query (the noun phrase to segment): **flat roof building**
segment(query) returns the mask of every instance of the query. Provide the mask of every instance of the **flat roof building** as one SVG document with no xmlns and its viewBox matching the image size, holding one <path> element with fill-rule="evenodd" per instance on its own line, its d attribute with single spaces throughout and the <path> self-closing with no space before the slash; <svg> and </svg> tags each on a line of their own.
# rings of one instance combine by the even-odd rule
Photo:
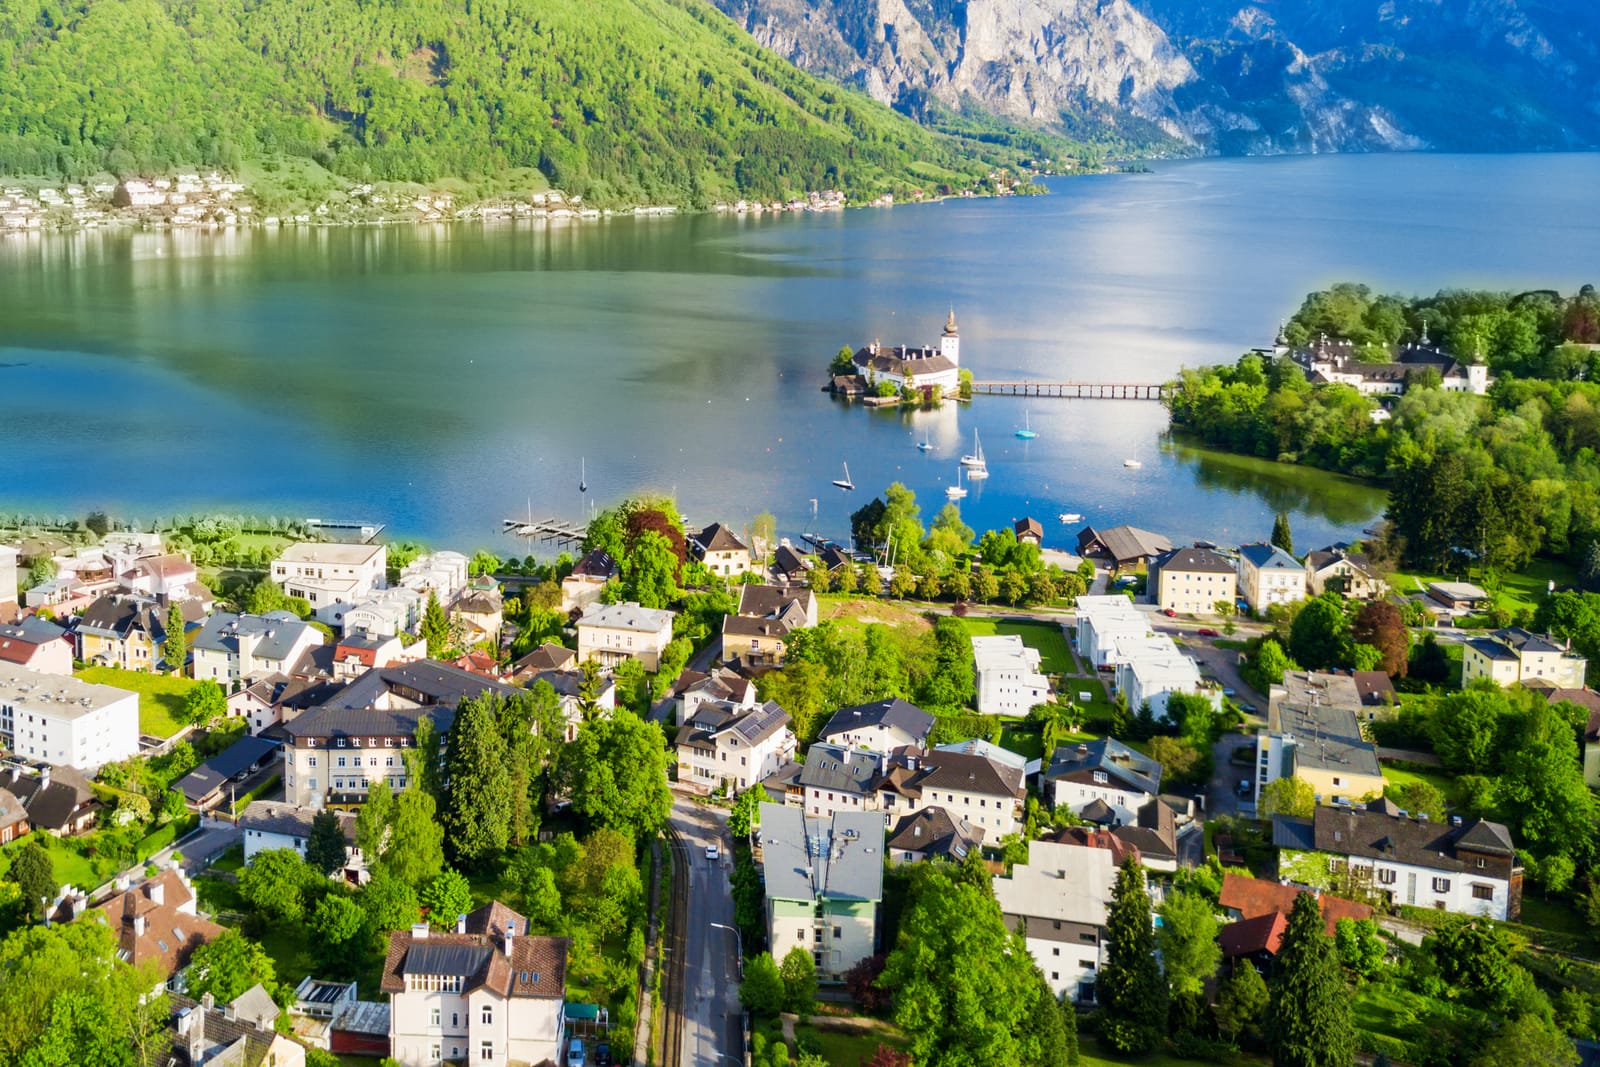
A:
<svg viewBox="0 0 1600 1067">
<path fill-rule="evenodd" d="M 91 776 L 104 764 L 126 759 L 138 753 L 139 724 L 137 695 L 122 689 L 86 682 L 71 676 L 48 673 L 0 662 L 0 746 L 26 759 L 73 766 Z"/>
</svg>

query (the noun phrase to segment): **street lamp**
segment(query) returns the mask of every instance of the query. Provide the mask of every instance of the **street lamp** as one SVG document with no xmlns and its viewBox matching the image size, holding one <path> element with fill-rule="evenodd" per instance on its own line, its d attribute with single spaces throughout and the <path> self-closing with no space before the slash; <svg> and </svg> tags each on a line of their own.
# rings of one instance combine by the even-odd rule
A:
<svg viewBox="0 0 1600 1067">
<path fill-rule="evenodd" d="M 736 937 L 736 948 L 738 956 L 738 976 L 742 982 L 743 955 L 742 948 L 742 936 L 740 932 L 736 927 L 716 922 L 708 924 L 713 928 L 722 929 L 730 932 Z"/>
</svg>

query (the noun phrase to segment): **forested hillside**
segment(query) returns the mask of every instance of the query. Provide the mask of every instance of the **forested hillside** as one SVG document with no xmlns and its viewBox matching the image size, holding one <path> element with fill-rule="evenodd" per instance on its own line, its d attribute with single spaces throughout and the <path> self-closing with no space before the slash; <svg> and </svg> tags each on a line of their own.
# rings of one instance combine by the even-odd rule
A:
<svg viewBox="0 0 1600 1067">
<path fill-rule="evenodd" d="M 700 0 L 42 0 L 0 0 L 0 173 L 80 178 L 106 170 L 125 176 L 203 164 L 231 168 L 267 155 L 305 156 L 347 179 L 429 181 L 448 176 L 472 177 L 535 166 L 559 187 L 594 200 L 699 203 L 730 195 L 770 197 L 811 189 L 841 188 L 853 194 L 978 183 L 1007 150 L 932 134 L 860 95 L 820 82 L 761 48 Z"/>
</svg>

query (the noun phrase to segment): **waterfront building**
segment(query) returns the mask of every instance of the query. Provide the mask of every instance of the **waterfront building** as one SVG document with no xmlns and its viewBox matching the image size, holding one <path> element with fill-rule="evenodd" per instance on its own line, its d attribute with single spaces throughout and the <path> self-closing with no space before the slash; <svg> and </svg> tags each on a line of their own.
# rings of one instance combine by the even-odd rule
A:
<svg viewBox="0 0 1600 1067">
<path fill-rule="evenodd" d="M 1303 565 L 1278 546 L 1266 542 L 1240 546 L 1238 561 L 1238 590 L 1250 608 L 1262 615 L 1270 606 L 1298 602 L 1306 597 L 1308 565 Z"/>
<path fill-rule="evenodd" d="M 1162 612 L 1201 615 L 1216 615 L 1218 602 L 1231 606 L 1236 602 L 1238 594 L 1238 569 L 1233 561 L 1215 551 L 1198 548 L 1183 548 L 1164 553 L 1154 559 L 1150 564 L 1149 586 L 1153 593 L 1153 599 Z"/>
<path fill-rule="evenodd" d="M 876 340 L 855 352 L 853 360 L 858 376 L 873 384 L 887 382 L 897 389 L 908 387 L 941 397 L 959 386 L 960 352 L 958 325 L 952 308 L 937 346 L 883 346 Z"/>
<path fill-rule="evenodd" d="M 743 543 L 728 526 L 720 522 L 716 522 L 690 537 L 689 548 L 696 558 L 701 561 L 710 573 L 728 579 L 738 578 L 752 570 L 752 554 L 750 548 Z"/>
<path fill-rule="evenodd" d="M 366 598 L 373 591 L 386 588 L 387 551 L 384 545 L 303 542 L 287 546 L 271 565 L 271 578 L 290 596 L 302 597 L 308 601 L 316 618 L 330 626 L 341 627 L 347 607 Z"/>
</svg>

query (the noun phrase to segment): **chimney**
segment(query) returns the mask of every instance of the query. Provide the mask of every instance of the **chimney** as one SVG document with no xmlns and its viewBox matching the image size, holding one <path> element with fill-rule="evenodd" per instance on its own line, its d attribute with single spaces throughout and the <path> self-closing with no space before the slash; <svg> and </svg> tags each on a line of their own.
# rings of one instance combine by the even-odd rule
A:
<svg viewBox="0 0 1600 1067">
<path fill-rule="evenodd" d="M 456 921 L 456 934 L 466 934 L 466 920 L 467 918 L 465 914 L 458 914 Z"/>
<path fill-rule="evenodd" d="M 136 937 L 142 937 L 146 931 L 146 920 L 144 915 L 140 914 L 134 916 L 133 921 L 133 930 Z"/>
<path fill-rule="evenodd" d="M 504 955 L 509 959 L 512 955 L 515 932 L 515 920 L 507 920 L 506 931 L 503 942 Z"/>
<path fill-rule="evenodd" d="M 241 678 L 247 677 L 253 674 L 255 669 L 254 658 L 254 650 L 258 643 L 259 637 L 256 633 L 247 633 L 242 629 L 237 636 L 238 658 L 238 673 Z"/>
<path fill-rule="evenodd" d="M 429 925 L 425 922 L 421 922 L 414 924 L 411 928 L 411 932 L 413 940 L 426 940 L 429 935 Z"/>
<path fill-rule="evenodd" d="M 146 883 L 146 894 L 149 900 L 155 905 L 160 906 L 164 904 L 164 884 L 160 881 L 159 877 Z"/>
<path fill-rule="evenodd" d="M 208 992 L 201 997 L 201 1005 L 204 1011 L 208 1012 L 214 1010 L 215 1004 L 214 996 Z"/>
<path fill-rule="evenodd" d="M 51 765 L 47 763 L 40 764 L 39 779 L 39 791 L 43 791 L 49 786 L 51 778 Z"/>
</svg>

